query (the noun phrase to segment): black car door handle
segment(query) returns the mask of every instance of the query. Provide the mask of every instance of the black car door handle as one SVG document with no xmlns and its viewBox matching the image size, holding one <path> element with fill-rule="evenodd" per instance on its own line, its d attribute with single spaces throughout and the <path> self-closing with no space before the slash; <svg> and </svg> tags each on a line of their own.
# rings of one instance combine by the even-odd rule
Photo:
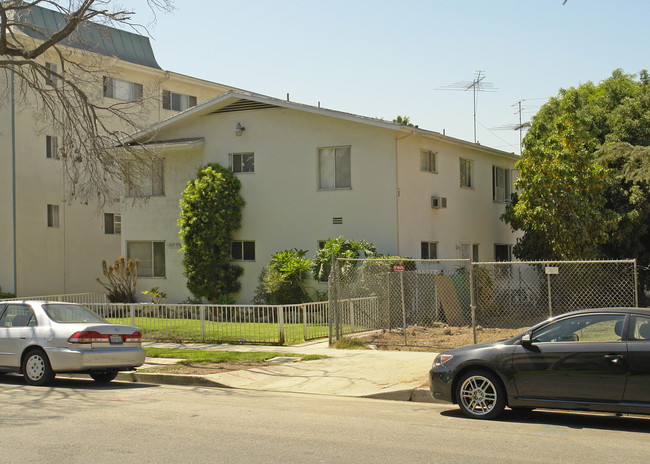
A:
<svg viewBox="0 0 650 464">
<path fill-rule="evenodd" d="M 622 361 L 623 357 L 623 355 L 605 355 L 604 358 L 608 361 L 613 364 L 618 364 Z"/>
</svg>

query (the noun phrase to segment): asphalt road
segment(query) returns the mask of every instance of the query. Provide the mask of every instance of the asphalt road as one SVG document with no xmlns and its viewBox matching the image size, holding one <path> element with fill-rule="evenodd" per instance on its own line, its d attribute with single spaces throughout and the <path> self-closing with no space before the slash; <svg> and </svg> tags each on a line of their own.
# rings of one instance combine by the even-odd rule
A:
<svg viewBox="0 0 650 464">
<path fill-rule="evenodd" d="M 646 462 L 650 457 L 649 445 L 650 418 L 545 412 L 507 413 L 502 421 L 488 422 L 464 419 L 456 407 L 448 405 L 271 392 L 117 383 L 102 387 L 91 381 L 57 379 L 55 386 L 44 388 L 26 386 L 20 377 L 2 376 L 0 380 L 0 458 L 1 462 L 130 463 L 201 463 L 205 462 L 252 463 L 264 462 L 301 463 L 469 463 L 581 463 Z"/>
</svg>

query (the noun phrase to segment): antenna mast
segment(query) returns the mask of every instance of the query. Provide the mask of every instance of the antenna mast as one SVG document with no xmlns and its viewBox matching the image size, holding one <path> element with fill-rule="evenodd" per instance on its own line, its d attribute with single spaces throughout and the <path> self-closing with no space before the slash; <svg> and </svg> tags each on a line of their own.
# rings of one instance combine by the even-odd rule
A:
<svg viewBox="0 0 650 464">
<path fill-rule="evenodd" d="M 477 92 L 482 91 L 496 91 L 492 83 L 483 81 L 486 77 L 484 71 L 479 70 L 475 72 L 474 77 L 472 81 L 462 81 L 451 84 L 442 88 L 441 90 L 452 90 L 467 91 L 471 89 L 473 93 L 473 118 L 474 140 L 475 144 L 477 141 L 476 133 L 477 113 Z"/>
</svg>

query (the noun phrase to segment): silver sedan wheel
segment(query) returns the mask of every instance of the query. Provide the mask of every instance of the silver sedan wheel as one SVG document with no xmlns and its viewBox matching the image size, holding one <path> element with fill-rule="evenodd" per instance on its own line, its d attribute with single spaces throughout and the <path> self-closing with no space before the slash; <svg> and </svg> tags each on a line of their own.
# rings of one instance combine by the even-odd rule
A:
<svg viewBox="0 0 650 464">
<path fill-rule="evenodd" d="M 488 414 L 494 409 L 497 404 L 499 394 L 497 389 L 491 380 L 481 375 L 475 375 L 465 379 L 460 388 L 460 395 L 459 400 L 464 408 L 473 415 L 478 416 L 483 416 Z"/>
<path fill-rule="evenodd" d="M 31 385 L 48 385 L 54 380 L 55 374 L 52 369 L 46 354 L 41 349 L 33 349 L 25 356 L 22 367 L 23 375 L 27 383 Z"/>
<path fill-rule="evenodd" d="M 38 354 L 34 354 L 29 356 L 26 362 L 26 366 L 25 373 L 29 378 L 30 380 L 35 382 L 41 379 L 45 372 L 45 363 L 42 357 Z"/>
</svg>

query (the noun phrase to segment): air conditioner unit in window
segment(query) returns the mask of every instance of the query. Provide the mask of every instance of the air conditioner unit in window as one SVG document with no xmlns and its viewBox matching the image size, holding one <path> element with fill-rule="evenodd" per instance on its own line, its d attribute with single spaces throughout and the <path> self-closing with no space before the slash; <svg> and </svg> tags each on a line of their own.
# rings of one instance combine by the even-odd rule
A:
<svg viewBox="0 0 650 464">
<path fill-rule="evenodd" d="M 434 195 L 434 196 L 431 197 L 431 208 L 433 209 L 437 209 L 446 208 L 447 206 L 447 198 Z"/>
</svg>

